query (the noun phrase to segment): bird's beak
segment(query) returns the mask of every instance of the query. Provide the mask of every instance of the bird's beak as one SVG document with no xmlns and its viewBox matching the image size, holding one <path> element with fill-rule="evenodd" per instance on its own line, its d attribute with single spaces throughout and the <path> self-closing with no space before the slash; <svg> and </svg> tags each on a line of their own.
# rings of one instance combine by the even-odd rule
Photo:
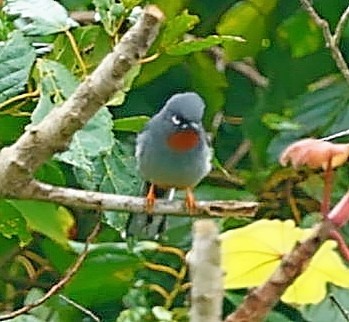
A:
<svg viewBox="0 0 349 322">
<path fill-rule="evenodd" d="M 189 124 L 191 128 L 195 130 L 199 130 L 199 124 L 195 122 L 190 122 Z"/>
</svg>

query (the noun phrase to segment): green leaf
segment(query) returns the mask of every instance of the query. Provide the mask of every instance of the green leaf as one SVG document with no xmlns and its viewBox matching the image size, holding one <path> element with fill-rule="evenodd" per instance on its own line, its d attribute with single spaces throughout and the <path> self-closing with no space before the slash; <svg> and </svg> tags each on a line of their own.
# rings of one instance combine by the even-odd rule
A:
<svg viewBox="0 0 349 322">
<path fill-rule="evenodd" d="M 4 200 L 0 200 L 0 233 L 7 238 L 11 238 L 16 235 L 19 239 L 21 247 L 27 245 L 31 240 L 31 236 L 28 231 L 26 222 L 19 211 L 12 205 L 8 201 Z"/>
<path fill-rule="evenodd" d="M 133 307 L 133 308 L 122 311 L 118 317 L 116 321 L 117 322 L 141 322 L 146 321 L 147 318 L 149 318 L 150 312 L 150 310 L 144 307 Z"/>
<path fill-rule="evenodd" d="M 35 52 L 28 42 L 19 31 L 17 31 L 12 33 L 10 39 L 0 46 L 0 63 L 1 67 L 0 72 L 0 103 L 11 97 L 12 97 L 22 92 L 27 83 L 32 66 L 35 60 Z"/>
<path fill-rule="evenodd" d="M 82 57 L 89 72 L 92 72 L 100 62 L 112 49 L 112 42 L 109 36 L 101 25 L 87 25 L 72 30 L 72 33 L 76 42 L 77 43 Z M 74 74 L 77 70 L 77 66 L 79 66 L 79 62 L 77 60 L 76 55 L 72 47 L 68 37 L 64 34 L 58 34 L 53 43 L 53 50 L 47 57 L 47 58 L 58 62 L 62 64 Z"/>
<path fill-rule="evenodd" d="M 187 6 L 187 0 L 166 1 L 161 0 L 152 0 L 151 3 L 157 6 L 164 14 L 166 18 L 170 20 L 173 18 Z"/>
<path fill-rule="evenodd" d="M 44 59 L 39 59 L 37 65 L 39 73 L 42 89 L 43 92 L 49 94 L 53 97 L 53 102 L 57 104 L 62 104 L 63 100 L 68 98 L 75 90 L 79 83 L 76 77 L 63 65 L 52 60 Z"/>
<path fill-rule="evenodd" d="M 205 117 L 205 124 L 211 124 L 212 121 L 215 114 L 221 110 L 225 102 L 225 98 L 224 91 L 228 86 L 226 77 L 224 73 L 218 71 L 213 60 L 203 53 L 198 52 L 192 55 L 188 65 L 189 69 L 193 88 L 203 97 L 206 104 Z"/>
<path fill-rule="evenodd" d="M 294 322 L 294 320 L 291 320 L 286 316 L 280 313 L 275 311 L 271 311 L 267 316 L 266 322 Z"/>
<path fill-rule="evenodd" d="M 198 16 L 194 15 L 190 15 L 186 9 L 182 14 L 175 17 L 167 22 L 161 38 L 160 46 L 166 49 L 167 47 L 176 43 L 180 41 L 185 33 L 193 29 L 195 25 L 199 22 Z"/>
<path fill-rule="evenodd" d="M 122 145 L 117 140 L 110 150 L 94 158 L 88 157 L 83 167 L 75 167 L 74 172 L 76 179 L 80 186 L 86 189 L 118 194 L 131 195 L 136 195 L 139 193 L 141 184 L 139 176 L 135 170 L 136 168 L 136 162 L 134 156 Z M 128 216 L 128 214 L 114 211 L 105 211 L 104 214 L 106 223 L 115 229 L 119 230 L 123 229 Z"/>
<path fill-rule="evenodd" d="M 254 5 L 257 9 L 262 15 L 266 15 L 271 14 L 271 13 L 274 9 L 278 3 L 278 0 L 250 0 L 247 2 L 249 2 Z"/>
<path fill-rule="evenodd" d="M 201 51 L 220 44 L 230 41 L 244 42 L 244 40 L 240 38 L 231 36 L 225 36 L 211 35 L 203 39 L 198 39 L 186 40 L 178 43 L 168 47 L 167 46 L 166 53 L 170 55 L 186 55 L 193 52 Z"/>
<path fill-rule="evenodd" d="M 117 3 L 112 0 L 94 0 L 92 1 L 96 8 L 96 10 L 99 14 L 104 27 L 107 33 L 111 36 L 115 36 L 118 30 L 119 26 L 119 22 L 122 18 L 125 13 L 125 6 L 121 3 Z M 129 2 L 128 5 L 132 5 Z"/>
<path fill-rule="evenodd" d="M 335 304 L 328 295 L 323 301 L 316 305 L 308 305 L 302 308 L 301 311 L 303 316 L 307 321 L 326 322 L 330 321 L 341 322 L 347 322 L 349 317 L 345 317 L 339 308 Z M 349 290 L 334 286 L 330 286 L 330 292 L 333 297 L 342 305 L 342 309 L 346 310 L 348 312 L 349 308 L 348 303 Z"/>
<path fill-rule="evenodd" d="M 344 130 L 348 128 L 349 120 L 349 100 L 348 87 L 346 83 L 340 82 L 329 85 L 328 87 L 304 94 L 290 103 L 290 109 L 293 113 L 290 121 L 300 126 L 294 131 L 282 131 L 272 139 L 268 148 L 268 152 L 272 160 L 277 159 L 283 149 L 293 141 L 305 136 L 313 136 L 317 137 L 324 136 Z"/>
<path fill-rule="evenodd" d="M 275 113 L 266 113 L 268 114 L 264 114 L 261 121 L 271 129 L 276 130 L 292 130 L 294 131 L 299 129 L 300 125 L 296 123 L 291 121 L 287 116 L 280 115 Z"/>
<path fill-rule="evenodd" d="M 139 191 L 139 180 L 140 180 L 135 172 L 136 165 L 134 156 L 129 152 L 120 143 L 115 142 L 114 146 L 109 150 L 95 158 L 94 159 L 90 158 L 88 167 L 83 168 L 79 167 L 75 169 L 75 174 L 78 182 L 83 188 L 118 194 L 129 194 L 133 195 Z"/>
<path fill-rule="evenodd" d="M 17 209 L 25 219 L 29 228 L 42 234 L 64 245 L 67 244 L 70 231 L 75 223 L 74 219 L 70 212 L 65 207 L 58 207 L 51 203 L 37 201 L 17 200 L 10 200 L 9 203 Z"/>
<path fill-rule="evenodd" d="M 139 76 L 135 79 L 134 87 L 140 87 L 152 81 L 161 75 L 165 74 L 170 68 L 175 66 L 183 62 L 184 57 L 180 56 L 171 56 L 164 53 L 155 60 L 151 62 L 146 64 L 142 67 L 142 71 Z"/>
<path fill-rule="evenodd" d="M 277 2 L 276 0 L 271 1 L 265 0 L 255 0 L 254 3 L 247 1 L 240 1 L 233 5 L 221 18 L 216 28 L 218 34 L 223 35 L 232 35 L 241 37 L 247 41 L 243 43 L 233 42 L 223 44 L 224 46 L 228 60 L 239 60 L 245 57 L 254 57 L 262 48 L 262 40 L 267 37 L 266 22 L 266 14 L 269 14 L 274 8 Z"/>
<path fill-rule="evenodd" d="M 168 310 L 163 307 L 159 306 L 155 306 L 152 308 L 152 312 L 155 318 L 159 321 L 164 322 L 168 321 L 170 322 L 174 320 L 172 320 L 173 314 L 174 313 Z"/>
<path fill-rule="evenodd" d="M 47 301 L 39 306 L 32 309 L 30 313 L 21 315 L 13 319 L 8 320 L 14 322 L 48 322 L 71 321 L 78 321 L 82 320 L 81 313 L 78 309 L 73 306 L 62 305 L 62 300 L 56 296 L 53 296 Z M 44 291 L 40 289 L 36 288 L 31 288 L 27 294 L 24 301 L 24 305 L 28 305 L 36 302 L 45 295 Z"/>
<path fill-rule="evenodd" d="M 74 20 L 70 18 L 66 9 L 57 2 L 52 0 L 7 0 L 4 10 L 7 14 L 20 17 L 15 20 L 16 27 L 28 35 L 45 35 L 62 32 L 78 25 Z"/>
<path fill-rule="evenodd" d="M 137 64 L 131 67 L 131 68 L 126 74 L 123 79 L 123 86 L 122 90 L 117 91 L 113 96 L 113 97 L 105 104 L 110 107 L 111 106 L 115 107 L 123 104 L 124 101 L 126 96 L 126 93 L 131 89 L 133 82 L 140 72 L 141 70 L 141 64 Z"/>
<path fill-rule="evenodd" d="M 128 10 L 132 9 L 140 3 L 143 1 L 141 0 L 121 0 L 121 2 L 126 9 Z"/>
<path fill-rule="evenodd" d="M 114 248 L 106 248 L 91 251 L 83 264 L 81 268 L 68 284 L 64 291 L 66 295 L 84 305 L 97 305 L 102 303 L 120 301 L 122 297 L 127 291 L 130 286 L 136 270 L 141 267 L 141 261 L 134 255 L 129 253 L 128 250 L 117 250 Z"/>
<path fill-rule="evenodd" d="M 32 123 L 35 124 L 39 123 L 56 105 L 61 105 L 75 90 L 78 84 L 77 79 L 68 71 L 64 65 L 51 60 L 43 59 L 39 59 L 37 63 L 37 68 L 39 73 L 40 89 L 40 96 L 39 101 L 31 116 Z"/>
<path fill-rule="evenodd" d="M 57 163 L 53 161 L 49 161 L 44 164 L 37 170 L 35 174 L 35 178 L 41 181 L 55 185 L 58 185 L 63 186 L 66 184 L 65 175 L 57 164 Z"/>
<path fill-rule="evenodd" d="M 112 121 L 112 117 L 108 109 L 104 107 L 97 112 L 93 118 L 89 120 L 82 130 L 77 131 L 74 135 L 68 150 L 60 154 L 56 155 L 56 158 L 61 161 L 82 169 L 89 171 L 91 167 L 92 161 L 91 159 L 97 157 L 102 153 L 106 153 L 111 150 L 114 140 L 112 130 L 113 125 Z"/>
<path fill-rule="evenodd" d="M 321 29 L 317 26 L 307 13 L 303 11 L 299 11 L 282 22 L 282 24 L 277 28 L 277 32 L 280 42 L 286 44 L 290 47 L 291 51 L 293 57 L 298 58 L 311 54 L 323 47 L 323 37 Z"/>
<path fill-rule="evenodd" d="M 144 128 L 145 124 L 149 121 L 149 117 L 148 116 L 140 115 L 142 116 L 137 116 L 124 118 L 116 119 L 114 122 L 114 129 L 118 131 L 125 131 L 138 133 L 139 132 Z"/>
<path fill-rule="evenodd" d="M 21 117 L 6 115 L 0 115 L 0 146 L 9 144 L 16 140 L 23 132 L 25 127 L 29 122 L 29 118 L 27 117 Z"/>
</svg>

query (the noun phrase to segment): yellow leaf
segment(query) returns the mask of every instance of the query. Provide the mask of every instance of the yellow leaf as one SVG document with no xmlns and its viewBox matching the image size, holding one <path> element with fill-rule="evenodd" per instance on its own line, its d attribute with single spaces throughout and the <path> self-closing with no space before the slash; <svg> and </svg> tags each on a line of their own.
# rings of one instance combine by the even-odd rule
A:
<svg viewBox="0 0 349 322">
<path fill-rule="evenodd" d="M 319 303 L 326 295 L 327 289 L 326 287 L 327 281 L 342 287 L 349 288 L 349 270 L 343 263 L 340 257 L 335 250 L 337 243 L 332 240 L 327 240 L 321 247 L 311 260 L 308 267 L 302 275 L 298 277 L 294 283 L 290 286 L 281 298 L 284 302 L 300 304 Z"/>
<path fill-rule="evenodd" d="M 295 223 L 291 220 L 284 221 L 276 220 L 261 220 L 242 228 L 232 230 L 221 234 L 222 250 L 222 266 L 225 273 L 224 288 L 231 289 L 254 287 L 263 284 L 271 275 L 279 265 L 284 255 L 290 252 L 296 243 L 308 237 L 311 233 L 311 229 L 302 229 L 295 227 Z M 295 283 L 288 288 L 282 298 L 284 302 L 301 304 L 310 303 L 316 303 L 322 300 L 326 294 L 326 283 L 330 282 L 343 287 L 349 287 L 349 271 L 342 262 L 339 256 L 335 251 L 336 243 L 333 241 L 326 241 L 311 260 L 308 269 L 297 279 Z"/>
</svg>

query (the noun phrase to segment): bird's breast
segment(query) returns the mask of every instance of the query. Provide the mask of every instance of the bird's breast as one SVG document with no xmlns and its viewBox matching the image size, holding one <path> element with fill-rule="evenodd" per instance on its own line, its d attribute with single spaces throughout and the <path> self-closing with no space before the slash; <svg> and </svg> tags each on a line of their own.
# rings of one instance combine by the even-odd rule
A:
<svg viewBox="0 0 349 322">
<path fill-rule="evenodd" d="M 200 141 L 199 135 L 196 131 L 192 130 L 184 130 L 186 131 L 181 131 L 171 134 L 167 139 L 167 143 L 170 148 L 178 152 L 185 152 L 190 150 L 194 148 L 199 144 L 199 139 Z"/>
</svg>

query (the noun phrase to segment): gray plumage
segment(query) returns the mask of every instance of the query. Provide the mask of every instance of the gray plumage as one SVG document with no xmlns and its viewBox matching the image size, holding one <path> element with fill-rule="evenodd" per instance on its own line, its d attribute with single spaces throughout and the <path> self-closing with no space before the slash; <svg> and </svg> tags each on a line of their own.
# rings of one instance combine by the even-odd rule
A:
<svg viewBox="0 0 349 322">
<path fill-rule="evenodd" d="M 166 197 L 166 192 L 163 188 L 181 188 L 194 187 L 208 174 L 211 169 L 211 159 L 212 153 L 207 141 L 207 137 L 202 125 L 202 118 L 204 113 L 205 105 L 202 99 L 198 94 L 191 92 L 175 94 L 167 101 L 162 109 L 155 115 L 151 119 L 147 124 L 142 132 L 138 135 L 136 143 L 136 155 L 138 170 L 142 178 L 146 181 L 160 186 L 156 186 L 156 197 L 161 198 Z M 127 234 L 142 238 L 152 238 L 165 228 L 165 216 L 147 216 L 144 214 L 138 214 L 130 216 L 127 226 Z M 168 144 L 168 139 L 171 135 L 189 129 L 196 132 L 199 136 L 198 144 L 187 150 L 183 151 L 173 150 Z"/>
<path fill-rule="evenodd" d="M 207 175 L 211 168 L 211 152 L 207 142 L 206 134 L 201 123 L 205 106 L 203 101 L 199 95 L 195 93 L 188 92 L 172 96 L 158 114 L 151 119 L 144 130 L 137 138 L 136 158 L 141 176 L 146 180 L 152 183 L 163 185 L 167 187 L 193 187 L 199 183 L 203 177 Z M 178 127 L 174 124 L 172 119 L 175 115 L 184 122 L 192 126 L 199 135 L 199 144 L 192 149 L 183 152 L 176 151 L 170 148 L 167 143 L 168 137 L 178 131 Z"/>
</svg>

